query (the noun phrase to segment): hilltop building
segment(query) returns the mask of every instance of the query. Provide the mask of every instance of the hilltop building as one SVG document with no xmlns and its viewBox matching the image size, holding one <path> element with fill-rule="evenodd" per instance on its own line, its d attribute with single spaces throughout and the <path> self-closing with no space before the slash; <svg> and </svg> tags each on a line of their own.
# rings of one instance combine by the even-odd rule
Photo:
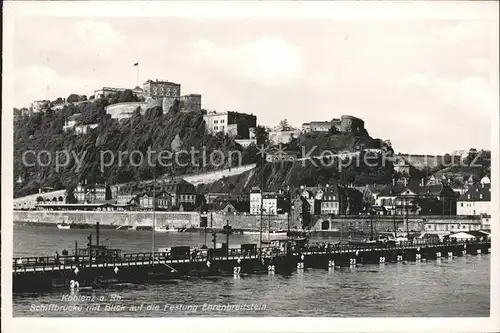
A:
<svg viewBox="0 0 500 333">
<path fill-rule="evenodd" d="M 284 144 L 288 144 L 293 138 L 297 138 L 301 134 L 301 130 L 297 129 L 289 129 L 285 130 L 279 129 L 275 129 L 269 132 L 269 138 L 270 142 L 274 145 Z"/>
<path fill-rule="evenodd" d="M 155 81 L 151 80 L 147 80 L 143 85 L 143 89 L 145 97 L 158 98 L 168 97 L 173 98 L 179 98 L 181 91 L 181 85 L 173 82 L 165 81 L 160 81 L 156 79 Z"/>
<path fill-rule="evenodd" d="M 203 116 L 205 123 L 207 133 L 213 134 L 221 132 L 230 136 L 238 136 L 241 138 L 250 139 L 250 128 L 256 128 L 257 118 L 255 115 L 229 111 L 219 113 L 212 111 Z"/>
<path fill-rule="evenodd" d="M 342 115 L 340 119 L 334 118 L 330 121 L 314 121 L 307 123 L 302 124 L 302 133 L 319 132 L 328 132 L 332 127 L 338 132 L 361 132 L 364 128 L 364 121 L 361 119 L 353 116 L 347 115 Z"/>
<path fill-rule="evenodd" d="M 108 87 L 104 87 L 100 89 L 94 91 L 94 97 L 95 99 L 104 98 L 114 94 L 120 93 L 128 89 L 124 88 Z"/>
<path fill-rule="evenodd" d="M 31 111 L 31 113 L 38 113 L 46 111 L 50 108 L 50 101 L 46 100 L 36 100 L 32 102 L 30 107 Z"/>
</svg>

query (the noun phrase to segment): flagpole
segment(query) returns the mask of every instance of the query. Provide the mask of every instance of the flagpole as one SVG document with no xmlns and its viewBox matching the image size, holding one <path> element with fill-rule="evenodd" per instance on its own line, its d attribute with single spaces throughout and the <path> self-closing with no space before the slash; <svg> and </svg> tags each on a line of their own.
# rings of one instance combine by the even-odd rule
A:
<svg viewBox="0 0 500 333">
<path fill-rule="evenodd" d="M 139 87 L 138 80 L 139 82 L 139 63 L 137 63 L 137 64 L 136 68 L 137 66 L 136 79 L 136 86 Z"/>
</svg>

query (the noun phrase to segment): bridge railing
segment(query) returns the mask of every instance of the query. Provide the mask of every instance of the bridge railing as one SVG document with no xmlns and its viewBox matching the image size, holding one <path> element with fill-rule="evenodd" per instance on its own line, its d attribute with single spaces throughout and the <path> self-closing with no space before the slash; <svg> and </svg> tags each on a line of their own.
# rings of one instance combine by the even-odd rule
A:
<svg viewBox="0 0 500 333">
<path fill-rule="evenodd" d="M 178 260 L 186 262 L 205 260 L 233 260 L 259 257 L 261 254 L 266 255 L 284 255 L 283 251 L 277 248 L 271 247 L 263 247 L 261 253 L 259 249 L 255 250 L 230 249 L 226 252 L 221 249 L 214 250 L 212 249 L 192 250 L 188 253 L 153 252 L 130 253 L 124 254 L 119 257 L 106 257 L 90 258 L 87 256 L 62 256 L 58 257 L 54 256 L 13 258 L 13 272 L 19 272 L 26 271 L 27 269 L 46 270 L 44 269 L 66 268 L 76 266 L 86 266 L 102 264 L 103 263 L 108 265 L 116 263 L 129 264 L 148 264 L 170 260 Z M 436 246 L 478 244 L 485 243 L 477 240 L 466 240 L 448 241 L 444 242 L 436 240 L 419 240 L 417 241 L 410 241 L 387 244 L 380 243 L 366 244 L 337 244 L 325 243 L 311 244 L 306 247 L 292 249 L 291 253 L 298 254 L 305 253 L 321 254 L 376 250 L 382 251 L 396 249 L 400 250 L 417 248 L 424 249 L 425 247 Z"/>
</svg>

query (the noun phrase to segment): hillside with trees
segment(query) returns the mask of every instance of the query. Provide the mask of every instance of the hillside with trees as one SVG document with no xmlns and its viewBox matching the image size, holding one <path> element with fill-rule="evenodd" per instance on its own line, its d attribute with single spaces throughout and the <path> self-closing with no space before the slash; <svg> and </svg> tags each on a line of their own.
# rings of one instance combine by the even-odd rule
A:
<svg viewBox="0 0 500 333">
<path fill-rule="evenodd" d="M 161 107 L 150 108 L 143 115 L 137 110 L 131 118 L 119 121 L 111 118 L 105 111 L 105 106 L 119 102 L 137 101 L 136 97 L 129 90 L 120 94 L 106 98 L 89 101 L 78 105 L 67 105 L 60 111 L 52 111 L 26 116 L 16 115 L 14 122 L 14 192 L 16 197 L 35 193 L 42 187 L 50 187 L 56 189 L 74 188 L 78 182 L 84 180 L 90 183 L 106 183 L 111 184 L 150 179 L 155 175 L 175 175 L 196 172 L 207 171 L 215 167 L 209 165 L 203 166 L 201 153 L 197 154 L 199 167 L 189 164 L 190 156 L 186 154 L 179 156 L 179 164 L 188 164 L 182 167 L 175 163 L 171 166 L 162 166 L 158 163 L 152 168 L 146 161 L 148 148 L 153 151 L 171 151 L 171 145 L 176 137 L 180 138 L 181 144 L 178 148 L 190 151 L 191 147 L 201 152 L 204 148 L 208 155 L 215 149 L 226 151 L 241 151 L 244 165 L 255 161 L 255 154 L 251 155 L 229 137 L 219 133 L 214 136 L 205 134 L 203 116 L 199 113 L 182 113 L 178 103 L 174 104 L 168 113 L 163 114 Z M 82 135 L 75 135 L 71 132 L 65 133 L 63 127 L 68 117 L 81 112 L 81 124 L 97 123 L 99 127 Z M 66 151 L 79 158 L 84 157 L 79 170 L 75 158 L 71 157 L 68 165 L 57 172 L 55 158 L 57 151 Z M 26 166 L 23 162 L 23 154 L 28 151 L 40 153 L 42 165 Z M 115 163 L 101 171 L 100 163 L 101 152 L 111 152 L 116 156 Z M 122 163 L 118 163 L 118 152 L 140 152 L 145 159 L 144 163 L 139 163 L 139 153 L 132 154 L 132 161 L 129 155 L 123 155 Z M 26 159 L 29 163 L 34 163 L 34 156 L 30 154 Z M 65 164 L 64 154 L 61 158 L 61 164 Z M 49 154 L 52 158 L 50 165 L 48 159 Z M 233 158 L 234 166 L 239 161 Z M 220 160 L 221 168 L 224 161 Z M 152 154 L 153 159 L 158 154 Z M 227 156 L 225 162 L 227 168 Z"/>
</svg>

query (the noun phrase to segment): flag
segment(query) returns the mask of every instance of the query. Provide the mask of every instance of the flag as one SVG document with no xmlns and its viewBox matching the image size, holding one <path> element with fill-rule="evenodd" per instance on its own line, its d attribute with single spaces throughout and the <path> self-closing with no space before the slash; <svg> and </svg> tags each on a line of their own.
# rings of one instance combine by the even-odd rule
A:
<svg viewBox="0 0 500 333">
<path fill-rule="evenodd" d="M 134 66 L 138 66 L 140 64 L 138 63 L 134 63 Z"/>
</svg>

